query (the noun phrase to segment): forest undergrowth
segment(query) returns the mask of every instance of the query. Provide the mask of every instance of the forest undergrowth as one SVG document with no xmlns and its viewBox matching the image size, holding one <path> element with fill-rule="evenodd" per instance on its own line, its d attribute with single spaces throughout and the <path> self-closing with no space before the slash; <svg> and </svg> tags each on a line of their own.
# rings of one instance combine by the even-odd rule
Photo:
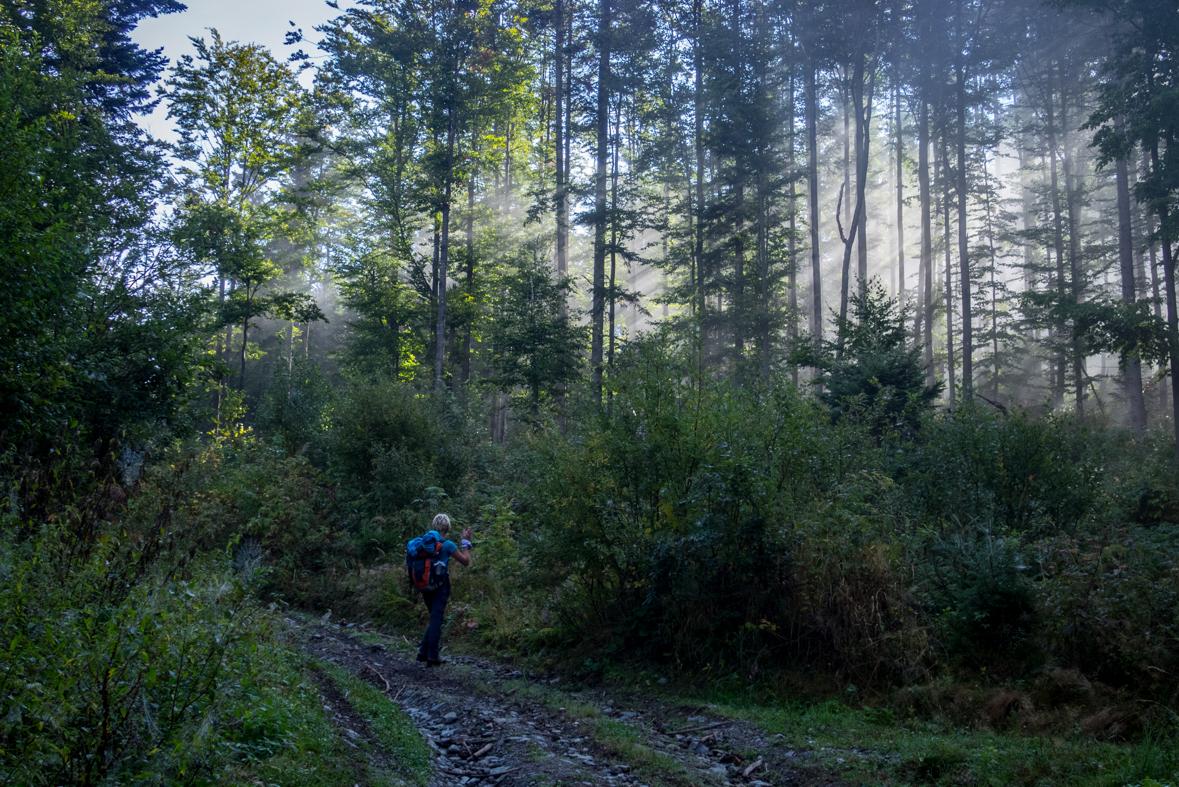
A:
<svg viewBox="0 0 1179 787">
<path fill-rule="evenodd" d="M 693 373 L 689 359 L 655 341 L 635 346 L 603 412 L 570 410 L 564 428 L 539 420 L 501 446 L 482 439 L 482 416 L 471 403 L 378 379 L 357 380 L 323 400 L 322 429 L 295 434 L 270 407 L 245 427 L 240 408 L 201 440 L 150 445 L 98 458 L 77 433 L 64 432 L 48 454 L 7 444 L 3 551 L 5 656 L 0 773 L 16 783 L 231 781 L 239 769 L 312 745 L 317 717 L 304 664 L 278 643 L 276 611 L 304 608 L 409 631 L 421 623 L 401 565 L 404 545 L 439 510 L 476 531 L 475 565 L 456 579 L 447 638 L 456 646 L 593 681 L 643 682 L 714 703 L 774 730 L 865 746 L 924 747 L 946 762 L 992 750 L 1015 784 L 1074 783 L 1077 773 L 1129 774 L 1122 765 L 1147 757 L 1138 779 L 1174 780 L 1179 680 L 1179 569 L 1175 545 L 1179 492 L 1166 436 L 1135 439 L 1114 428 L 1049 412 L 995 412 L 980 405 L 927 414 L 847 402 L 840 417 L 786 383 L 740 388 Z M 935 783 L 953 768 L 931 765 L 911 783 Z"/>
</svg>

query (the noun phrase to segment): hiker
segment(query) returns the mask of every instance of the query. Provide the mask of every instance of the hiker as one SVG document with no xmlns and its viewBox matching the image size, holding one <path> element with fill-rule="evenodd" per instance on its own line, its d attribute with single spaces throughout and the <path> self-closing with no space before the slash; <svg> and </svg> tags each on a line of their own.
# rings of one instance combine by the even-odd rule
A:
<svg viewBox="0 0 1179 787">
<path fill-rule="evenodd" d="M 444 614 L 450 593 L 450 582 L 447 564 L 452 555 L 463 566 L 470 566 L 471 528 L 467 528 L 461 535 L 461 547 L 446 539 L 451 526 L 450 518 L 445 514 L 437 514 L 432 522 L 431 529 L 421 537 L 413 539 L 407 546 L 407 565 L 411 583 L 420 590 L 425 604 L 430 613 L 429 623 L 417 655 L 417 660 L 426 662 L 427 666 L 437 666 L 445 662 L 439 654 L 439 644 Z"/>
</svg>

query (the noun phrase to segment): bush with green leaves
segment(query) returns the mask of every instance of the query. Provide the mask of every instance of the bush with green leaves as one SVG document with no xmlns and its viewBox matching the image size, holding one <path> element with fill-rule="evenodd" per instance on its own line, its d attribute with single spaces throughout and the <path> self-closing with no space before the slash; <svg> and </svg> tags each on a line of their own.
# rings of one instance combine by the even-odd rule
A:
<svg viewBox="0 0 1179 787">
<path fill-rule="evenodd" d="M 1011 529 L 1039 536 L 1075 530 L 1094 510 L 1100 498 L 1104 446 L 1091 432 L 1064 415 L 1047 414 L 1040 416 L 1023 409 L 1004 414 L 994 412 L 977 403 L 965 402 L 955 409 L 927 418 L 915 443 L 898 447 L 890 471 L 902 490 L 908 513 L 917 520 L 972 532 L 979 528 L 1000 532 Z"/>
<path fill-rule="evenodd" d="M 428 487 L 438 487 L 454 498 L 463 487 L 478 458 L 476 446 L 477 430 L 470 409 L 461 401 L 440 395 L 422 393 L 410 385 L 386 377 L 367 380 L 352 379 L 339 394 L 333 409 L 327 439 L 328 473 L 339 490 L 339 497 L 353 508 L 360 520 L 380 516 L 389 518 L 414 505 Z"/>
<path fill-rule="evenodd" d="M 333 391 L 318 363 L 295 353 L 287 363 L 280 362 L 275 365 L 258 414 L 258 427 L 271 441 L 281 441 L 282 446 L 291 453 L 306 451 L 317 455 L 322 447 Z"/>
<path fill-rule="evenodd" d="M 48 459 L 8 452 L 4 457 L 5 485 L 0 524 L 0 633 L 5 643 L 5 667 L 0 677 L 0 782 L 34 785 L 201 781 L 288 746 L 283 685 L 288 670 L 277 663 L 268 613 L 252 602 L 243 577 L 235 573 L 231 557 L 232 529 L 195 515 L 208 479 L 205 451 L 169 451 L 129 490 L 101 471 L 114 463 L 94 462 L 77 437 L 61 441 Z"/>
<path fill-rule="evenodd" d="M 1034 544 L 1034 556 L 1043 573 L 1036 587 L 1037 602 L 1044 614 L 1045 640 L 1058 663 L 1073 668 L 1109 685 L 1134 688 L 1165 707 L 1176 708 L 1179 696 L 1179 600 L 1179 528 L 1169 524 L 1155 528 L 1108 528 L 1080 538 L 1064 536 Z"/>
<path fill-rule="evenodd" d="M 976 670 L 981 669 L 998 678 L 1019 678 L 1045 663 L 1039 633 L 1041 615 L 1033 581 L 1034 572 L 1017 539 L 1000 537 L 983 530 L 973 533 L 942 532 L 934 535 L 918 566 L 920 593 L 934 616 L 936 641 L 953 666 Z"/>
<path fill-rule="evenodd" d="M 582 631 L 605 652 L 638 651 L 688 666 L 756 670 L 776 663 L 818 661 L 838 671 L 855 673 L 880 667 L 870 641 L 917 642 L 897 634 L 913 622 L 892 565 L 881 550 L 878 502 L 887 500 L 887 480 L 875 473 L 880 451 L 865 427 L 850 419 L 830 425 L 821 408 L 784 382 L 768 387 L 738 388 L 694 374 L 692 360 L 659 337 L 630 346 L 627 365 L 612 379 L 611 415 L 601 410 L 570 418 L 569 432 L 530 438 L 533 474 L 518 492 L 517 508 L 532 525 L 521 532 L 520 550 L 536 583 L 562 598 L 555 615 L 566 628 Z M 922 645 L 891 660 L 902 671 L 921 659 Z"/>
<path fill-rule="evenodd" d="M 837 338 L 826 342 L 817 354 L 809 345 L 796 353 L 796 362 L 817 368 L 816 383 L 821 385 L 817 397 L 829 407 L 834 419 L 850 414 L 872 413 L 874 430 L 879 434 L 896 431 L 911 432 L 941 393 L 942 383 L 927 385 L 921 347 L 907 343 L 904 311 L 896 299 L 889 297 L 881 281 L 873 279 L 850 297 L 850 317 L 838 320 Z"/>
</svg>

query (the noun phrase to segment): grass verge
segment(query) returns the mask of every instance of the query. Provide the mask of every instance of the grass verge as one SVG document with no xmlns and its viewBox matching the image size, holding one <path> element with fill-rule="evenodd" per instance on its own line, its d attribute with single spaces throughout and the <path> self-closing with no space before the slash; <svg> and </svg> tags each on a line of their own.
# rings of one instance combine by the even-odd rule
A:
<svg viewBox="0 0 1179 787">
<path fill-rule="evenodd" d="M 339 666 L 329 663 L 320 663 L 316 666 L 327 674 L 337 687 L 347 698 L 354 711 L 365 719 L 378 742 L 391 756 L 396 763 L 400 775 L 413 784 L 426 785 L 432 770 L 433 759 L 430 750 L 418 733 L 411 719 L 381 691 Z"/>
<path fill-rule="evenodd" d="M 934 785 L 1023 785 L 1039 787 L 1129 787 L 1179 784 L 1179 754 L 1172 735 L 1148 735 L 1136 745 L 1102 742 L 1078 730 L 1068 736 L 1032 737 L 956 727 L 915 717 L 897 719 L 891 713 L 870 708 L 855 710 L 835 701 L 809 705 L 755 706 L 726 699 L 712 703 L 712 709 L 720 714 L 750 721 L 775 737 L 780 746 L 814 753 L 806 762 L 837 771 L 850 784 L 903 786 Z"/>
<path fill-rule="evenodd" d="M 381 782 L 371 778 L 357 752 L 345 743 L 335 725 L 323 710 L 323 699 L 315 682 L 309 673 L 304 655 L 277 642 L 270 642 L 275 646 L 271 660 L 272 680 L 270 696 L 259 706 L 265 708 L 265 715 L 249 721 L 255 728 L 247 737 L 266 743 L 265 748 L 255 747 L 240 765 L 221 774 L 220 782 L 230 784 L 262 784 L 280 787 L 336 787 L 345 784 Z"/>
</svg>

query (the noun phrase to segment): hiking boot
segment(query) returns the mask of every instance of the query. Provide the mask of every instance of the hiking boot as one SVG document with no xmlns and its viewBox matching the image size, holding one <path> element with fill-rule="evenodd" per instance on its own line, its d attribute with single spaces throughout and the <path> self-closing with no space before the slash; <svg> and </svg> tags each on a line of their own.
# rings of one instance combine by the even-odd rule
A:
<svg viewBox="0 0 1179 787">
<path fill-rule="evenodd" d="M 423 653 L 419 652 L 416 657 L 417 662 L 423 662 L 427 661 L 427 656 Z"/>
<path fill-rule="evenodd" d="M 439 658 L 437 659 L 426 659 L 427 667 L 435 667 L 450 663 L 450 659 Z"/>
</svg>

